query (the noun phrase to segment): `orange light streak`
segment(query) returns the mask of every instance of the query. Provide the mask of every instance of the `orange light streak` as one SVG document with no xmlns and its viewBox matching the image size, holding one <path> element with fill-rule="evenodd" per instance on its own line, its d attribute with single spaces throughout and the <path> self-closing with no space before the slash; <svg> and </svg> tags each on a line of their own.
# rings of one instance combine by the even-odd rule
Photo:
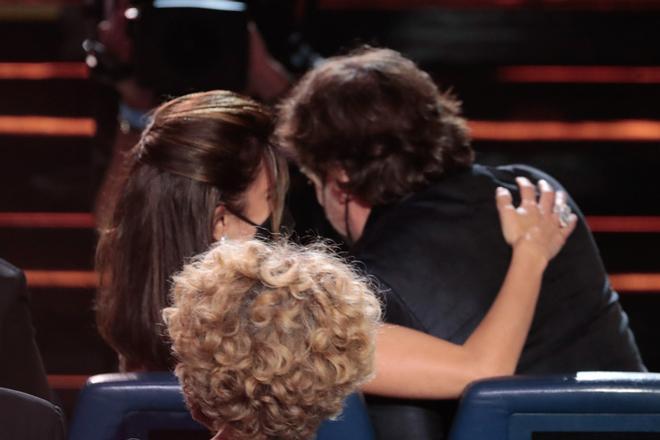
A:
<svg viewBox="0 0 660 440">
<path fill-rule="evenodd" d="M 90 118 L 66 118 L 39 116 L 0 116 L 0 135 L 33 136 L 59 136 L 82 137 L 93 137 L 96 132 L 96 122 Z"/>
<path fill-rule="evenodd" d="M 660 141 L 660 121 L 648 120 L 589 121 L 575 122 L 547 121 L 481 121 L 468 121 L 473 139 L 488 141 L 630 141 L 634 142 L 645 141 Z"/>
<path fill-rule="evenodd" d="M 31 63 L 6 63 L 0 63 L 0 80 L 36 80 L 59 79 L 89 79 L 89 72 L 87 67 L 84 63 L 76 62 L 53 62 Z"/>
<path fill-rule="evenodd" d="M 26 270 L 25 273 L 29 287 L 50 288 L 94 288 L 98 287 L 98 277 L 96 273 L 92 271 L 58 271 L 36 270 Z M 609 277 L 614 289 L 624 292 L 649 291 L 660 292 L 660 273 L 650 273 L 646 274 L 630 273 L 625 273 L 621 274 L 610 274 Z"/>
<path fill-rule="evenodd" d="M 96 273 L 92 271 L 69 271 L 47 270 L 26 270 L 25 273 L 27 280 L 28 287 L 45 288 L 76 288 L 85 289 L 96 288 L 98 285 L 98 277 Z"/>
<path fill-rule="evenodd" d="M 95 225 L 93 214 L 89 213 L 72 213 L 24 212 L 6 212 L 0 214 L 0 227 L 19 228 L 52 228 L 56 229 L 77 228 L 93 228 Z"/>
<path fill-rule="evenodd" d="M 660 233 L 660 217 L 654 216 L 587 216 L 587 222 L 593 232 L 603 232 L 622 233 L 626 232 L 635 233 Z"/>
<path fill-rule="evenodd" d="M 86 229 L 96 227 L 93 214 L 84 212 L 74 213 L 28 212 L 0 212 L 0 227 L 11 228 L 40 228 L 63 229 Z M 593 232 L 630 233 L 660 233 L 660 216 L 586 216 L 587 221 Z"/>
<path fill-rule="evenodd" d="M 529 7 L 549 9 L 586 10 L 642 10 L 657 9 L 660 5 L 660 0 L 647 0 L 643 2 L 636 2 L 616 0 L 363 0 L 359 1 L 353 0 L 318 0 L 318 9 L 335 10 L 409 10 L 424 7 L 453 8 L 457 9 L 476 8 L 522 8 Z"/>
<path fill-rule="evenodd" d="M 520 66 L 505 66 L 497 69 L 497 78 L 500 82 L 519 83 L 573 83 L 636 84 L 660 84 L 660 67 L 639 66 Z"/>
<path fill-rule="evenodd" d="M 627 273 L 625 274 L 613 274 L 609 275 L 610 281 L 615 290 L 623 292 L 660 292 L 660 273 Z"/>
<path fill-rule="evenodd" d="M 351 0 L 320 0 L 318 3 L 318 8 L 328 10 L 412 10 L 418 8 L 429 8 L 433 7 L 442 8 L 453 8 L 460 9 L 480 7 L 513 8 L 525 6 L 527 0 L 363 0 L 359 1 Z"/>
<path fill-rule="evenodd" d="M 60 389 L 72 390 L 81 389 L 85 385 L 87 381 L 90 376 L 84 375 L 51 375 L 53 374 L 47 376 L 48 382 L 52 389 Z"/>
</svg>

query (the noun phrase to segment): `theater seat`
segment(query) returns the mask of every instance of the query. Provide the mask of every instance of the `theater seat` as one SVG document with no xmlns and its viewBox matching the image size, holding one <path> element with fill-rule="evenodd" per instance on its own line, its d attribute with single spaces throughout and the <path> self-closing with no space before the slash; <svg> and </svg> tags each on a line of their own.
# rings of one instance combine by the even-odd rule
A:
<svg viewBox="0 0 660 440">
<path fill-rule="evenodd" d="M 468 387 L 461 400 L 450 435 L 450 440 L 571 440 L 604 439 L 631 440 L 660 438 L 660 373 L 581 372 L 574 375 L 527 377 L 507 377 L 478 381 Z"/>
<path fill-rule="evenodd" d="M 210 437 L 208 431 L 191 418 L 185 406 L 179 385 L 175 376 L 170 373 L 153 373 L 104 374 L 91 377 L 80 393 L 69 433 L 69 440 L 162 439 L 176 438 L 181 439 L 206 439 Z M 347 400 L 344 411 L 337 421 L 329 421 L 322 424 L 316 440 L 337 440 L 341 439 L 372 440 L 374 436 L 364 404 L 358 395 L 352 395 Z"/>
<path fill-rule="evenodd" d="M 64 418 L 62 412 L 58 407 L 47 401 L 38 397 L 15 390 L 0 387 L 0 438 L 4 440 L 16 439 L 25 440 L 64 440 L 65 434 Z"/>
</svg>

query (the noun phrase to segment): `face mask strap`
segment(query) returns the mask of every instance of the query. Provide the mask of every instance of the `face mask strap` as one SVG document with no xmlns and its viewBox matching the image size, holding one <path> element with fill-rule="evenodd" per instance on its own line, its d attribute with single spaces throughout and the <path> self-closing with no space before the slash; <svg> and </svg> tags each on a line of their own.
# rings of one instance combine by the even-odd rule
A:
<svg viewBox="0 0 660 440">
<path fill-rule="evenodd" d="M 230 209 L 225 205 L 225 207 L 226 211 L 230 213 L 234 216 L 238 218 L 240 220 L 252 226 L 257 228 L 261 227 L 261 225 L 254 222 L 245 216 L 235 211 Z"/>
<path fill-rule="evenodd" d="M 344 220 L 347 238 L 349 244 L 353 244 L 354 241 L 352 235 L 349 224 L 349 199 L 347 196 L 344 202 L 345 209 Z"/>
</svg>

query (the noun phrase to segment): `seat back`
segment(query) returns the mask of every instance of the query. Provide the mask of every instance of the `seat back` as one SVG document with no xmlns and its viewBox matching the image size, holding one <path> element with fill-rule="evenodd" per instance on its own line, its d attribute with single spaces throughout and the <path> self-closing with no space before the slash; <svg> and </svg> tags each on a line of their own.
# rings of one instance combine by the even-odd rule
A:
<svg viewBox="0 0 660 440">
<path fill-rule="evenodd" d="M 191 418 L 185 405 L 181 389 L 175 376 L 167 372 L 160 373 L 123 373 L 97 375 L 91 377 L 79 395 L 69 434 L 69 440 L 82 440 L 86 439 L 113 440 L 117 438 L 133 438 L 143 440 L 149 439 L 149 432 L 157 430 L 186 431 L 197 431 L 208 436 L 208 430 Z"/>
<path fill-rule="evenodd" d="M 61 410 L 50 402 L 35 396 L 11 389 L 0 388 L 0 438 L 5 439 L 38 440 L 65 440 L 64 418 Z"/>
<path fill-rule="evenodd" d="M 516 376 L 478 381 L 468 387 L 461 400 L 451 431 L 450 440 L 519 440 L 600 439 L 635 440 L 660 438 L 660 374 L 649 373 L 583 372 L 575 375 L 559 375 L 532 377 Z"/>
<path fill-rule="evenodd" d="M 69 435 L 69 440 L 109 440 L 129 438 L 143 440 L 156 437 L 161 438 L 183 438 L 183 432 L 186 438 L 209 438 L 209 433 L 204 427 L 192 419 L 185 405 L 180 386 L 175 376 L 170 373 L 147 373 L 107 374 L 94 376 L 89 379 L 79 396 Z M 364 404 L 359 395 L 350 395 L 346 402 L 344 412 L 334 421 L 325 421 L 318 432 L 317 440 L 337 440 L 342 439 L 371 440 L 375 437 Z"/>
</svg>

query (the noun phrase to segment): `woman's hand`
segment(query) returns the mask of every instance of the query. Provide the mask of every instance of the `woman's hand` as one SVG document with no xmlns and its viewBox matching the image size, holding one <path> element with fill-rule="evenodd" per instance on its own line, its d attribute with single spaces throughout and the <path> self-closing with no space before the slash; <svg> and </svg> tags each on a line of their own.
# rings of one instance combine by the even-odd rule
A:
<svg viewBox="0 0 660 440">
<path fill-rule="evenodd" d="M 577 216 L 569 212 L 566 203 L 566 195 L 563 191 L 557 192 L 544 180 L 539 180 L 538 185 L 540 195 L 537 202 L 535 187 L 527 178 L 519 177 L 516 180 L 520 189 L 521 203 L 518 208 L 513 206 L 511 193 L 506 189 L 502 187 L 497 188 L 496 196 L 497 206 L 500 218 L 502 231 L 505 241 L 514 248 L 525 249 L 535 255 L 542 258 L 546 263 L 558 253 L 577 224 Z"/>
</svg>

